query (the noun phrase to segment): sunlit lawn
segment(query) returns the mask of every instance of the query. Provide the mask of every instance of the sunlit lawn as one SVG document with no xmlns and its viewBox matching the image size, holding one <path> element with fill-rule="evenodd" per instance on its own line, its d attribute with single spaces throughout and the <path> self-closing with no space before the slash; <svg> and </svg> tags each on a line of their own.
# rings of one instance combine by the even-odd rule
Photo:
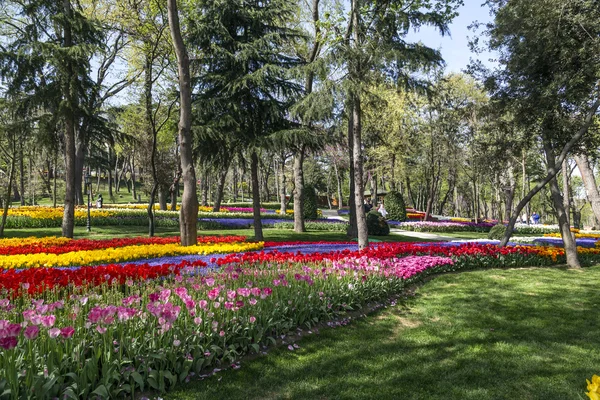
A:
<svg viewBox="0 0 600 400">
<path fill-rule="evenodd" d="M 264 228 L 263 232 L 266 241 L 347 241 L 348 238 L 344 232 L 331 232 L 311 231 L 303 233 L 296 233 L 291 230 L 273 229 Z M 81 227 L 77 226 L 74 231 L 75 238 L 91 238 L 98 239 L 120 237 L 143 236 L 148 235 L 148 228 L 144 226 L 92 226 L 91 232 L 87 232 L 86 227 Z M 5 229 L 5 237 L 25 237 L 34 236 L 38 237 L 49 236 L 61 236 L 61 228 L 55 228 Z M 250 240 L 254 239 L 254 229 L 221 229 L 219 230 L 199 230 L 198 235 L 240 235 L 247 236 Z M 390 236 L 378 237 L 374 236 L 373 239 L 384 241 L 404 241 L 408 242 L 413 241 L 427 241 L 427 240 L 401 235 L 388 235 Z M 168 236 L 179 235 L 179 229 L 176 227 L 167 228 L 161 227 L 157 227 L 155 232 L 156 236 Z"/>
<path fill-rule="evenodd" d="M 581 271 L 558 269 L 491 270 L 450 274 L 437 277 L 417 289 L 416 295 L 400 306 L 377 313 L 343 328 L 321 330 L 320 334 L 305 337 L 299 343 L 300 349 L 292 352 L 283 347 L 252 361 L 242 362 L 240 370 L 222 372 L 215 377 L 185 385 L 164 397 L 168 399 L 469 399 L 477 400 L 518 399 L 584 399 L 585 379 L 600 373 L 600 317 L 600 266 Z"/>
</svg>

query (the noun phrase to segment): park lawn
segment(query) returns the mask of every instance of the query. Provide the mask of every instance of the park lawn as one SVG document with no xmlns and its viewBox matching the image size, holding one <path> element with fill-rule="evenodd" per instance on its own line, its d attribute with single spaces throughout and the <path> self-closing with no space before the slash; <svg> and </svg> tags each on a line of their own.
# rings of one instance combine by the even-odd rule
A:
<svg viewBox="0 0 600 400">
<path fill-rule="evenodd" d="M 349 240 L 344 232 L 312 231 L 301 233 L 297 233 L 290 230 L 264 228 L 263 233 L 266 241 L 345 241 Z M 148 232 L 147 226 L 92 226 L 90 233 L 85 227 L 76 226 L 74 230 L 74 236 L 77 240 L 81 238 L 102 239 L 120 237 L 146 236 Z M 54 228 L 29 228 L 5 229 L 5 237 L 28 237 L 61 236 L 61 227 Z M 199 230 L 198 235 L 223 236 L 238 235 L 247 236 L 249 240 L 254 240 L 254 229 L 219 229 L 217 230 Z M 403 242 L 417 242 L 432 241 L 403 235 L 391 235 L 387 236 L 374 236 L 370 238 L 382 241 Z M 175 227 L 157 227 L 155 232 L 156 236 L 172 236 L 179 235 L 179 229 Z"/>
<path fill-rule="evenodd" d="M 499 269 L 451 274 L 436 277 L 416 289 L 415 295 L 396 307 L 390 307 L 342 328 L 321 330 L 319 334 L 307 336 L 300 340 L 298 350 L 290 351 L 284 346 L 256 359 L 241 363 L 241 370 L 220 372 L 217 376 L 183 385 L 177 390 L 162 397 L 169 399 L 438 399 L 476 400 L 519 399 L 583 399 L 587 379 L 600 372 L 600 320 L 597 316 L 600 303 L 600 265 L 582 270 L 554 269 Z"/>
</svg>

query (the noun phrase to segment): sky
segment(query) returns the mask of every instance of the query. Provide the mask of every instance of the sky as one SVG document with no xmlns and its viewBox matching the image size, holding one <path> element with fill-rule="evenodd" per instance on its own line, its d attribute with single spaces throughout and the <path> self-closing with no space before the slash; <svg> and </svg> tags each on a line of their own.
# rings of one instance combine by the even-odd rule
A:
<svg viewBox="0 0 600 400">
<path fill-rule="evenodd" d="M 420 41 L 429 47 L 440 50 L 446 63 L 446 72 L 459 72 L 466 69 L 471 59 L 475 60 L 479 59 L 485 64 L 489 66 L 495 64 L 489 60 L 494 58 L 493 54 L 489 53 L 479 54 L 472 53 L 468 46 L 469 39 L 479 34 L 467 28 L 475 21 L 484 23 L 492 20 L 487 6 L 481 6 L 484 0 L 464 0 L 464 5 L 458 9 L 459 15 L 455 18 L 449 26 L 451 35 L 442 37 L 439 32 L 430 27 L 423 27 L 419 31 L 410 33 L 408 37 L 410 41 Z"/>
</svg>

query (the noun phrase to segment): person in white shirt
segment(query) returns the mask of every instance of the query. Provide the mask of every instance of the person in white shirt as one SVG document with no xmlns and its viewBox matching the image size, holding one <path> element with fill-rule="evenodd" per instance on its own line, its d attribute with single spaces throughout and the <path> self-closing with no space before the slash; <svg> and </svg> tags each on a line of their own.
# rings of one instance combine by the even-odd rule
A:
<svg viewBox="0 0 600 400">
<path fill-rule="evenodd" d="M 385 209 L 383 202 L 381 202 L 378 209 L 376 210 L 385 218 L 386 218 L 388 213 L 387 212 Z"/>
</svg>

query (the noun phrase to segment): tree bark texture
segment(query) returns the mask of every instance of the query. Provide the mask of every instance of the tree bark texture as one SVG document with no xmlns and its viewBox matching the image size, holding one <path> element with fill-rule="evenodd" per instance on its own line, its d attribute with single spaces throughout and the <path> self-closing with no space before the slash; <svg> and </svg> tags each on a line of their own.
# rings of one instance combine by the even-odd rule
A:
<svg viewBox="0 0 600 400">
<path fill-rule="evenodd" d="M 286 157 L 281 156 L 281 162 L 280 167 L 281 165 L 280 176 L 280 188 L 279 186 L 280 194 L 279 192 L 280 200 L 280 215 L 286 215 L 287 202 L 286 195 L 286 186 L 285 165 Z"/>
<path fill-rule="evenodd" d="M 578 259 L 575 239 L 571 232 L 562 196 L 555 176 L 550 182 L 550 187 L 551 197 L 558 220 L 561 236 L 563 241 L 567 264 L 572 268 L 580 268 L 581 266 Z M 549 140 L 544 138 L 543 143 L 547 165 L 551 169 L 556 169 L 556 159 Z M 566 158 L 559 164 L 563 165 L 566 160 Z"/>
<path fill-rule="evenodd" d="M 67 105 L 64 120 L 65 171 L 65 175 L 66 183 L 64 209 L 62 223 L 62 237 L 73 238 L 74 225 L 75 197 L 75 158 L 76 154 L 75 143 L 75 134 L 76 124 L 75 117 L 76 97 L 75 82 L 77 79 L 74 69 L 69 61 L 63 77 L 62 89 Z M 71 27 L 72 12 L 70 0 L 63 0 L 63 6 L 66 18 L 63 23 L 64 47 L 68 48 L 73 46 Z"/>
<path fill-rule="evenodd" d="M 361 141 L 361 104 L 359 98 L 355 96 L 353 110 L 353 142 L 354 172 L 355 194 L 355 203 L 359 250 L 368 247 L 368 232 L 367 228 L 366 215 L 363 209 L 364 197 L 363 166 L 363 161 Z"/>
<path fill-rule="evenodd" d="M 219 176 L 215 198 L 213 208 L 213 212 L 219 212 L 220 210 L 223 197 L 223 194 L 226 181 L 226 177 L 229 170 L 229 161 L 222 168 Z"/>
<path fill-rule="evenodd" d="M 178 136 L 180 147 L 180 157 L 183 183 L 184 187 L 180 212 L 180 228 L 181 244 L 185 246 L 196 245 L 197 239 L 198 201 L 196 191 L 196 178 L 192 153 L 191 119 L 192 115 L 190 64 L 186 48 L 181 34 L 177 4 L 177 0 L 167 0 L 168 17 L 171 34 L 177 59 L 180 95 L 180 115 Z"/>
<path fill-rule="evenodd" d="M 304 203 L 303 199 L 304 193 L 304 184 L 303 165 L 305 148 L 302 145 L 299 150 L 294 155 L 294 163 L 293 167 L 294 179 L 294 221 L 294 231 L 299 233 L 306 231 L 304 217 Z"/>
<path fill-rule="evenodd" d="M 598 189 L 591 164 L 587 155 L 581 154 L 574 157 L 582 177 L 588 201 L 589 201 L 594 215 L 597 221 L 600 222 L 600 193 Z"/>
<path fill-rule="evenodd" d="M 261 206 L 260 201 L 260 184 L 258 175 L 259 163 L 258 157 L 255 150 L 253 149 L 251 157 L 251 171 L 252 189 L 253 211 L 254 230 L 255 234 L 255 240 L 260 241 L 264 240 L 260 210 Z"/>
<path fill-rule="evenodd" d="M 145 59 L 145 78 L 144 91 L 145 105 L 146 133 L 149 138 L 151 138 L 151 155 L 150 159 L 152 178 L 153 182 L 147 209 L 148 221 L 148 233 L 149 237 L 153 237 L 155 233 L 155 223 L 154 204 L 159 184 L 156 166 L 157 138 L 157 133 L 154 121 L 153 112 L 153 101 L 152 97 L 153 81 L 153 60 L 151 54 L 146 54 Z"/>
</svg>

